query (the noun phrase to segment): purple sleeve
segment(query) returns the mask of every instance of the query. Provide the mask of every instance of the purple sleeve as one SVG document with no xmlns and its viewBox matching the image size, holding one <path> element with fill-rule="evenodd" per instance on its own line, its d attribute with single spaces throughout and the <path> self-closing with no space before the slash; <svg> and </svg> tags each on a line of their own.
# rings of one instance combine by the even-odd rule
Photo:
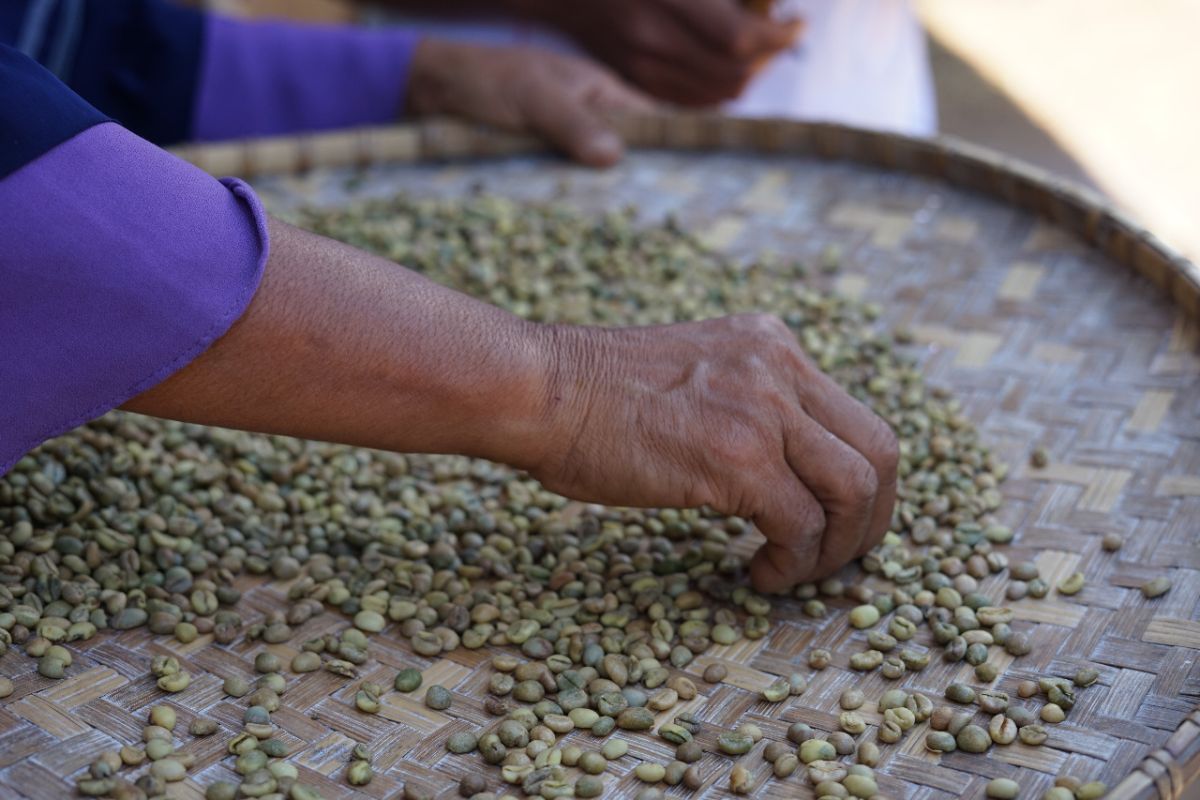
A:
<svg viewBox="0 0 1200 800">
<path fill-rule="evenodd" d="M 209 14 L 198 80 L 193 121 L 193 139 L 208 141 L 385 123 L 397 119 L 403 106 L 407 76 L 417 36 L 403 30 L 303 24 L 270 21 L 250 22 Z"/>
<path fill-rule="evenodd" d="M 29 449 L 117 406 L 158 383 L 190 362 L 225 332 L 244 311 L 256 289 L 269 251 L 265 213 L 251 189 L 236 179 L 217 180 L 109 122 L 89 128 L 0 180 L 0 360 L 0 475 Z"/>
</svg>

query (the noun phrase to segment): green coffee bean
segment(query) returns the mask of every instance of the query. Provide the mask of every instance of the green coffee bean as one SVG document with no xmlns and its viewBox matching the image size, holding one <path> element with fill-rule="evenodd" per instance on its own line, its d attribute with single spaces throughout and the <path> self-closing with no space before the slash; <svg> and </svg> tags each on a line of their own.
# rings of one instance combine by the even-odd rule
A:
<svg viewBox="0 0 1200 800">
<path fill-rule="evenodd" d="M 1081 591 L 1085 583 L 1085 577 L 1082 572 L 1075 572 L 1063 580 L 1057 587 L 1059 593 L 1065 595 L 1073 595 Z"/>
<path fill-rule="evenodd" d="M 996 800 L 1015 800 L 1019 794 L 1019 787 L 1017 783 L 1010 779 L 1001 778 L 991 779 L 987 785 L 985 790 L 987 798 L 993 798 Z"/>
<path fill-rule="evenodd" d="M 1148 599 L 1153 599 L 1161 596 L 1169 591 L 1172 587 L 1172 583 L 1168 578 L 1160 576 L 1148 581 L 1141 586 L 1141 590 L 1144 596 Z"/>
<path fill-rule="evenodd" d="M 426 691 L 425 700 L 425 705 L 431 709 L 436 710 L 446 710 L 452 705 L 452 697 L 449 691 L 440 685 L 433 685 Z"/>
<path fill-rule="evenodd" d="M 831 761 L 837 757 L 835 748 L 827 741 L 820 739 L 809 739 L 801 744 L 799 750 L 800 760 L 807 765 L 819 761 Z"/>
<path fill-rule="evenodd" d="M 880 619 L 880 612 L 874 605 L 861 605 L 851 610 L 849 614 L 850 625 L 861 630 L 875 625 Z"/>
<path fill-rule="evenodd" d="M 348 783 L 353 786 L 364 786 L 370 783 L 373 778 L 373 771 L 370 764 L 366 761 L 362 760 L 355 760 L 349 765 L 346 775 Z"/>
<path fill-rule="evenodd" d="M 666 769 L 663 765 L 649 762 L 644 762 L 636 767 L 634 771 L 637 778 L 642 781 L 648 783 L 656 783 L 662 781 L 665 776 Z"/>
<path fill-rule="evenodd" d="M 406 693 L 413 692 L 421 686 L 423 678 L 421 671 L 414 668 L 403 668 L 397 675 L 394 681 L 394 688 L 398 691 Z"/>
</svg>

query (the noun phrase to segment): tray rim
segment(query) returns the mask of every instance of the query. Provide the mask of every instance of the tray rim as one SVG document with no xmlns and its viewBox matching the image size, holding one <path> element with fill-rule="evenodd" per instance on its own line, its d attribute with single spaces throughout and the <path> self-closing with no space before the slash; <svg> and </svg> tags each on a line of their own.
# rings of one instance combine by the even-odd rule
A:
<svg viewBox="0 0 1200 800">
<path fill-rule="evenodd" d="M 763 155 L 804 156 L 825 160 L 846 160 L 944 181 L 953 187 L 978 192 L 1030 212 L 1065 229 L 1112 260 L 1151 280 L 1190 320 L 1200 322 L 1200 268 L 1096 192 L 1019 159 L 952 136 L 922 138 L 831 123 L 768 118 L 737 118 L 708 113 L 667 112 L 614 118 L 613 123 L 630 149 L 661 149 L 691 152 L 745 151 Z M 432 118 L 410 123 L 169 147 L 171 153 L 214 175 L 234 175 L 245 178 L 299 174 L 315 168 L 362 167 L 379 164 L 464 161 L 551 152 L 550 146 L 534 138 L 447 118 Z M 1153 751 L 1105 796 L 1111 800 L 1177 800 L 1200 779 L 1200 705 L 1184 719 L 1162 747 Z"/>
</svg>

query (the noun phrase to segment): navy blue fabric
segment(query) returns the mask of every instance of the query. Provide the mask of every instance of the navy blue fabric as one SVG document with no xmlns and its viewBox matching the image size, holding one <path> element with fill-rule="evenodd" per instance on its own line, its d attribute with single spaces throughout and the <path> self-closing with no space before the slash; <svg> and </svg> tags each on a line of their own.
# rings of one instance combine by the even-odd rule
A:
<svg viewBox="0 0 1200 800">
<path fill-rule="evenodd" d="M 204 16 L 200 11 L 159 0 L 85 0 L 82 31 L 64 78 L 66 84 L 94 107 L 143 138 L 159 144 L 170 144 L 190 138 L 204 34 Z M 33 0 L 0 0 L 0 43 L 16 45 Z M 49 63 L 64 15 L 65 3 L 56 3 L 40 47 L 32 56 L 43 63 Z"/>
<path fill-rule="evenodd" d="M 106 117 L 69 89 L 38 64 L 14 49 L 0 43 L 0 178 L 6 176 L 89 127 L 107 121 Z"/>
</svg>

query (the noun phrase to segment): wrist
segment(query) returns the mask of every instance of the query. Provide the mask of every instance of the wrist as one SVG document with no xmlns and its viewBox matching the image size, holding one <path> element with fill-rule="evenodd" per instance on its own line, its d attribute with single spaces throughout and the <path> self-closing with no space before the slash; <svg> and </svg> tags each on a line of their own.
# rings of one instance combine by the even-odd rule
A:
<svg viewBox="0 0 1200 800">
<path fill-rule="evenodd" d="M 614 351 L 619 344 L 613 331 L 600 328 L 572 325 L 541 325 L 535 330 L 540 389 L 533 408 L 536 430 L 531 440 L 537 446 L 529 450 L 530 463 L 521 466 L 544 475 L 569 472 L 576 448 L 585 428 L 594 423 L 594 417 L 601 413 L 601 387 L 614 387 L 620 380 L 611 367 L 621 359 Z"/>
<path fill-rule="evenodd" d="M 479 103 L 479 95 L 463 96 L 478 90 L 478 78 L 487 74 L 494 68 L 491 64 L 495 47 L 467 42 L 454 42 L 438 38 L 422 37 L 413 50 L 413 59 L 409 74 L 404 112 L 418 116 L 470 114 Z"/>
<path fill-rule="evenodd" d="M 476 321 L 475 329 L 483 334 L 458 364 L 436 370 L 450 379 L 428 394 L 429 405 L 440 409 L 433 415 L 439 418 L 440 440 L 427 446 L 426 451 L 453 453 L 491 460 L 527 470 L 538 462 L 542 430 L 542 409 L 548 372 L 539 326 L 496 309 L 488 309 L 504 316 L 501 320 Z"/>
<path fill-rule="evenodd" d="M 444 77 L 441 68 L 445 55 L 444 48 L 446 43 L 439 40 L 423 37 L 417 43 L 414 49 L 410 69 L 409 83 L 406 89 L 404 113 L 418 116 L 438 114 L 444 93 Z"/>
<path fill-rule="evenodd" d="M 564 390 L 561 384 L 572 380 L 567 373 L 571 362 L 568 340 L 577 338 L 564 333 L 565 326 L 544 325 L 513 317 L 511 325 L 501 338 L 509 344 L 497 349 L 509 354 L 496 359 L 497 368 L 489 390 L 481 395 L 471 416 L 480 422 L 477 433 L 481 447 L 472 454 L 526 470 L 535 470 L 551 458 L 555 445 L 563 435 L 562 421 L 567 415 L 562 412 Z"/>
</svg>

